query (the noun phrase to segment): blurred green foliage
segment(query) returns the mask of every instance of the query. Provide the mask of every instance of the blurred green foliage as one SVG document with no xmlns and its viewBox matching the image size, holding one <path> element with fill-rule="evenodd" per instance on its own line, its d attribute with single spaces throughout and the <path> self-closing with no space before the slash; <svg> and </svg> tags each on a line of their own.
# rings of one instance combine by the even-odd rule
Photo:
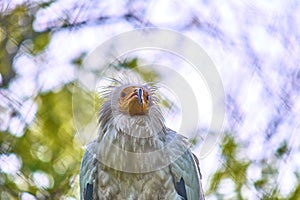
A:
<svg viewBox="0 0 300 200">
<path fill-rule="evenodd" d="M 225 135 L 221 149 L 222 154 L 223 158 L 223 163 L 222 168 L 215 172 L 215 174 L 213 175 L 208 194 L 213 193 L 218 196 L 222 198 L 222 194 L 219 194 L 218 189 L 222 180 L 227 179 L 231 179 L 235 186 L 235 194 L 234 199 L 243 199 L 241 193 L 241 189 L 246 183 L 247 179 L 246 175 L 247 169 L 250 163 L 251 162 L 237 159 L 237 155 L 238 147 L 234 138 L 229 135 Z"/>
<path fill-rule="evenodd" d="M 1 141 L 11 141 L 11 147 L 8 153 L 16 153 L 22 162 L 22 166 L 19 174 L 24 182 L 20 183 L 15 183 L 15 178 L 10 175 L 5 174 L 1 174 L 4 183 L 0 185 L 0 197 L 3 191 L 9 194 L 11 199 L 17 199 L 21 192 L 27 192 L 42 199 L 57 199 L 67 195 L 76 198 L 77 196 L 75 192 L 77 187 L 77 176 L 83 151 L 81 143 L 75 139 L 75 132 L 73 124 L 72 105 L 72 98 L 71 85 L 66 85 L 57 92 L 50 92 L 45 94 L 41 94 L 37 97 L 36 102 L 39 107 L 35 123 L 26 129 L 25 133 L 21 138 L 16 138 L 12 141 L 8 133 L 1 133 Z M 42 188 L 33 181 L 32 176 L 34 172 L 42 172 L 47 175 L 50 182 L 49 186 Z"/>
<path fill-rule="evenodd" d="M 8 86 L 9 82 L 14 78 L 16 74 L 15 70 L 13 66 L 13 61 L 15 57 L 19 53 L 26 53 L 30 54 L 35 55 L 39 53 L 45 49 L 49 42 L 50 36 L 50 30 L 46 30 L 41 32 L 34 30 L 33 25 L 34 20 L 37 12 L 42 5 L 34 4 L 28 4 L 24 3 L 24 4 L 17 5 L 14 9 L 9 10 L 5 10 L 6 8 L 4 6 L 0 7 L 0 27 L 0 71 L 2 78 L 2 86 Z"/>
</svg>

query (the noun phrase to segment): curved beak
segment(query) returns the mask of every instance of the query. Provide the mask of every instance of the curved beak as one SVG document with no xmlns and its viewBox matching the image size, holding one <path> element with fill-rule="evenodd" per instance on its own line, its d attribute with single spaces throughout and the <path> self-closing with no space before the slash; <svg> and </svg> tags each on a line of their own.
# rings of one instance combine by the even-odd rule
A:
<svg viewBox="0 0 300 200">
<path fill-rule="evenodd" d="M 138 93 L 137 97 L 138 95 L 138 100 L 140 105 L 143 104 L 143 90 L 140 88 L 139 87 L 137 93 Z"/>
</svg>

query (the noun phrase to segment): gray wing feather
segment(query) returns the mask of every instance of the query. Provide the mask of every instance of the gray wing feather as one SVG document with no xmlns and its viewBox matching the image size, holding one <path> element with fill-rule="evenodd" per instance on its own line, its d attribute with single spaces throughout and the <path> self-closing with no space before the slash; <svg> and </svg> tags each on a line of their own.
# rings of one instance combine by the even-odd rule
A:
<svg viewBox="0 0 300 200">
<path fill-rule="evenodd" d="M 89 151 L 86 151 L 83 158 L 80 171 L 80 199 L 83 200 L 92 200 L 93 198 L 93 179 L 92 177 L 94 169 L 93 168 L 92 169 L 94 160 L 92 154 L 89 153 Z"/>
<path fill-rule="evenodd" d="M 170 170 L 173 177 L 174 184 L 177 192 L 183 199 L 194 200 L 205 200 L 204 195 L 202 187 L 200 169 L 197 163 L 197 161 L 192 153 L 188 148 L 187 151 L 174 162 L 170 165 Z"/>
<path fill-rule="evenodd" d="M 175 188 L 178 195 L 179 194 L 182 198 L 183 200 L 187 200 L 187 194 L 185 184 L 185 182 L 182 176 L 179 181 L 180 182 L 176 182 L 175 184 Z"/>
<path fill-rule="evenodd" d="M 84 200 L 93 200 L 93 184 L 87 183 L 86 187 L 84 189 Z"/>
</svg>

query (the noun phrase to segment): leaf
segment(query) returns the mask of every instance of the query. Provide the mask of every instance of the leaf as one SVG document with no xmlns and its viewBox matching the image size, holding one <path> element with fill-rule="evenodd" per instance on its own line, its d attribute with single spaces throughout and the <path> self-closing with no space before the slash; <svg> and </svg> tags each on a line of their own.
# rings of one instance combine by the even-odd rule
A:
<svg viewBox="0 0 300 200">
<path fill-rule="evenodd" d="M 283 141 L 276 151 L 276 156 L 280 158 L 283 156 L 284 156 L 284 154 L 288 153 L 288 145 L 286 141 Z"/>
<path fill-rule="evenodd" d="M 38 34 L 37 35 L 33 40 L 33 54 L 37 54 L 44 50 L 48 44 L 50 40 L 50 34 L 47 30 L 47 32 L 45 32 Z"/>
</svg>

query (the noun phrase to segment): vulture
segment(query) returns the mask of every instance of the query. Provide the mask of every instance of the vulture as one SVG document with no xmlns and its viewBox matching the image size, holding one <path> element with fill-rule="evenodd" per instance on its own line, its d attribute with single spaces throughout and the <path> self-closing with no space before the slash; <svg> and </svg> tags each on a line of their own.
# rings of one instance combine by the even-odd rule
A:
<svg viewBox="0 0 300 200">
<path fill-rule="evenodd" d="M 156 200 L 160 199 L 183 200 L 204 200 L 199 163 L 197 158 L 191 151 L 189 142 L 185 137 L 166 127 L 162 113 L 158 103 L 157 86 L 152 83 L 136 83 L 114 79 L 111 79 L 113 83 L 101 90 L 105 100 L 99 111 L 99 128 L 97 138 L 86 146 L 86 151 L 83 157 L 80 170 L 80 200 L 87 200 Z"/>
</svg>

